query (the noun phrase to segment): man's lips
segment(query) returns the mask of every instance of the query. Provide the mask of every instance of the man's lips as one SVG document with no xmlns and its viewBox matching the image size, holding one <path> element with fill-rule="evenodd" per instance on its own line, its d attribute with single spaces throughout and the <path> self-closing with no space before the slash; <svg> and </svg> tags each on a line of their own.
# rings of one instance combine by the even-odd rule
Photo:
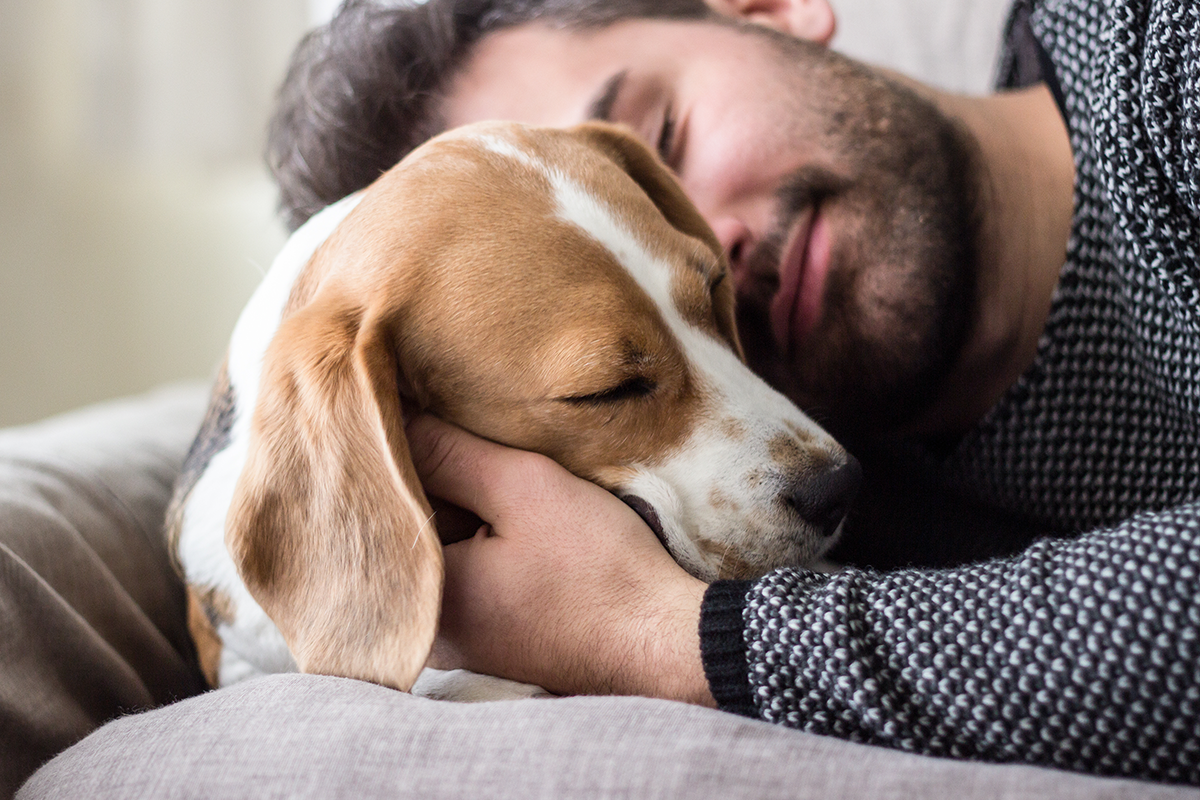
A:
<svg viewBox="0 0 1200 800">
<path fill-rule="evenodd" d="M 779 267 L 779 288 L 771 302 L 769 314 L 773 339 L 782 353 L 790 353 L 807 335 L 819 320 L 830 258 L 830 236 L 822 205 L 814 205 L 798 218 L 785 244 Z"/>
</svg>

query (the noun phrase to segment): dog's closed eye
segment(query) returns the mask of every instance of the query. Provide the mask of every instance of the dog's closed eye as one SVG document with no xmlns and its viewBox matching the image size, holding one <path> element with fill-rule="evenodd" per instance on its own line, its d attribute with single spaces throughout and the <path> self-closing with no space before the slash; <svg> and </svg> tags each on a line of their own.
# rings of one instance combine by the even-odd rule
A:
<svg viewBox="0 0 1200 800">
<path fill-rule="evenodd" d="M 728 275 L 727 270 L 722 270 L 710 278 L 708 289 L 710 295 L 715 293 L 725 280 Z"/>
<path fill-rule="evenodd" d="M 599 392 L 560 398 L 562 402 L 580 405 L 600 405 L 616 403 L 650 396 L 657 389 L 657 384 L 652 380 L 643 376 L 634 376 L 613 387 Z"/>
</svg>

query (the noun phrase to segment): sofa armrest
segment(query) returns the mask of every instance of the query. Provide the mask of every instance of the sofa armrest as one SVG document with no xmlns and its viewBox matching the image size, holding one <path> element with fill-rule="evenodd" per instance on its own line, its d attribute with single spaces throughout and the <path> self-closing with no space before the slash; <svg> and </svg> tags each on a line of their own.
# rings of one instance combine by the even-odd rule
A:
<svg viewBox="0 0 1200 800">
<path fill-rule="evenodd" d="M 0 431 L 0 797 L 9 796 L 38 765 L 115 716 L 197 694 L 203 688 L 186 628 L 183 585 L 170 562 L 162 532 L 165 509 L 185 453 L 199 425 L 207 399 L 205 386 L 186 386 L 90 408 L 28 426 Z"/>
</svg>

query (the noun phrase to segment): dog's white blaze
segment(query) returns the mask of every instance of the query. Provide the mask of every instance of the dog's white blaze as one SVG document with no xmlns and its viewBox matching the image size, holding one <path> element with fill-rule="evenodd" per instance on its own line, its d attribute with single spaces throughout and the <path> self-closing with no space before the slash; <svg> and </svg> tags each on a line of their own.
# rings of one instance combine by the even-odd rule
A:
<svg viewBox="0 0 1200 800">
<path fill-rule="evenodd" d="M 264 673 L 296 670 L 296 666 L 280 632 L 247 590 L 225 545 L 225 525 L 234 490 L 246 461 L 251 422 L 256 404 L 264 355 L 279 327 L 292 287 L 315 251 L 361 200 L 361 193 L 350 196 L 317 213 L 289 238 L 239 318 L 232 335 L 227 366 L 229 383 L 236 402 L 229 444 L 214 456 L 195 485 L 185 510 L 178 550 L 190 584 L 220 589 L 232 600 L 235 610 L 235 623 L 217 627 L 223 646 L 219 678 L 223 685 Z"/>
<path fill-rule="evenodd" d="M 642 465 L 626 490 L 650 502 L 658 512 L 665 537 L 679 563 L 700 577 L 715 578 L 721 564 L 699 550 L 695 542 L 702 537 L 718 542 L 747 536 L 744 514 L 721 511 L 714 507 L 713 497 L 729 498 L 747 507 L 774 508 L 781 485 L 773 481 L 762 481 L 758 490 L 749 486 L 749 473 L 771 463 L 770 440 L 779 435 L 795 436 L 786 426 L 788 422 L 836 449 L 832 439 L 788 400 L 755 375 L 723 341 L 687 322 L 675 307 L 671 290 L 676 268 L 653 255 L 603 202 L 554 170 L 543 170 L 555 188 L 559 217 L 577 226 L 609 250 L 653 301 L 684 352 L 696 378 L 712 402 L 706 417 L 694 428 L 685 444 L 675 453 L 653 465 Z M 749 428 L 745 441 L 735 442 L 718 430 L 721 420 L 733 418 Z M 759 538 L 786 534 L 786 530 L 758 531 Z M 722 530 L 719 524 L 725 516 L 730 528 Z M 709 522 L 701 532 L 699 519 Z M 817 556 L 815 540 L 812 557 Z"/>
<path fill-rule="evenodd" d="M 481 144 L 489 151 L 514 159 L 528 167 L 544 172 L 548 169 L 544 163 L 535 158 L 531 154 L 509 141 L 494 135 L 482 134 L 469 137 Z"/>
</svg>

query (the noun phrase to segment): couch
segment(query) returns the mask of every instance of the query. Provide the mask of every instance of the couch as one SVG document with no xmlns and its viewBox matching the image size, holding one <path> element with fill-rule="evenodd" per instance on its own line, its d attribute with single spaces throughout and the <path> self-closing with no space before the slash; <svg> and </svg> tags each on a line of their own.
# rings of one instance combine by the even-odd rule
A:
<svg viewBox="0 0 1200 800">
<path fill-rule="evenodd" d="M 182 586 L 172 569 L 160 529 L 171 487 L 203 412 L 207 388 L 191 384 L 96 406 L 33 425 L 0 431 L 0 796 L 10 796 L 32 772 L 17 798 L 497 797 L 874 798 L 1200 798 L 1198 790 L 1092 777 L 1017 765 L 991 765 L 935 759 L 810 735 L 703 708 L 645 698 L 583 697 L 463 704 L 425 700 L 359 681 L 312 675 L 278 675 L 204 693 L 186 632 Z"/>
</svg>

